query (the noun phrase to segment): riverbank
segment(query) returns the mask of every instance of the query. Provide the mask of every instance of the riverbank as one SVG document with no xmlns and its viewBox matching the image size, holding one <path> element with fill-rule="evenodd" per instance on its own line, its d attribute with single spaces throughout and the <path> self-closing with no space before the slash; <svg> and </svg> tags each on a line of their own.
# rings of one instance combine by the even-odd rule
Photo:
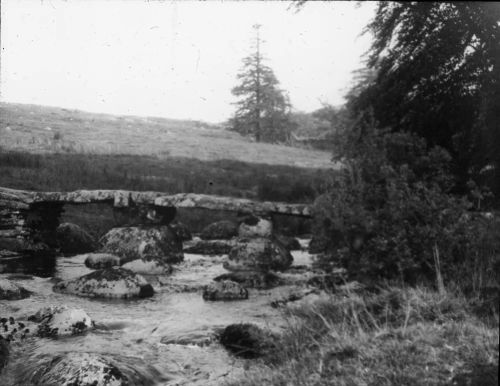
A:
<svg viewBox="0 0 500 386">
<path fill-rule="evenodd" d="M 263 361 L 246 372 L 240 380 L 225 384 L 229 386 L 284 385 L 450 385 L 493 386 L 498 384 L 499 336 L 498 293 L 489 299 L 467 299 L 463 296 L 448 292 L 442 294 L 426 288 L 387 288 L 379 293 L 355 292 L 339 295 L 331 294 L 329 299 L 322 300 L 314 304 L 285 310 L 289 326 L 276 348 Z"/>
</svg>

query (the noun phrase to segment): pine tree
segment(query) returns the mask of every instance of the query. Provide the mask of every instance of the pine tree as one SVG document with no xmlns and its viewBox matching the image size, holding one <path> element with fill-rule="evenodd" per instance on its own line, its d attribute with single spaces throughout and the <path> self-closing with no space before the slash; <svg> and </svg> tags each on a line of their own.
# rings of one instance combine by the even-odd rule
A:
<svg viewBox="0 0 500 386">
<path fill-rule="evenodd" d="M 240 99 L 235 104 L 237 108 L 231 122 L 231 129 L 242 134 L 254 136 L 256 141 L 275 142 L 286 142 L 289 138 L 291 128 L 293 124 L 290 118 L 290 104 L 287 96 L 279 87 L 279 83 L 272 69 L 264 63 L 265 59 L 262 54 L 261 49 L 262 40 L 259 33 L 260 25 L 253 25 L 256 32 L 252 53 L 243 59 L 243 67 L 237 75 L 239 84 L 232 89 L 232 94 Z"/>
</svg>

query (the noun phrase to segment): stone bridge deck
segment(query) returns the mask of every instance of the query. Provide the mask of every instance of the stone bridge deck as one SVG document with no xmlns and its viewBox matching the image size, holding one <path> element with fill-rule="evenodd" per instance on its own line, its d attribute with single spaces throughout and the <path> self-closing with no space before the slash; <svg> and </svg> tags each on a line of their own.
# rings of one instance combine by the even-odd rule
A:
<svg viewBox="0 0 500 386">
<path fill-rule="evenodd" d="M 297 216 L 305 218 L 311 217 L 310 206 L 303 204 L 291 204 L 271 202 L 262 202 L 245 199 L 186 193 L 170 195 L 158 192 L 141 192 L 117 190 L 81 190 L 70 192 L 37 192 L 11 189 L 0 187 L 0 258 L 12 256 L 12 254 L 23 255 L 40 255 L 42 252 L 52 254 L 55 234 L 65 205 L 97 203 L 104 203 L 113 206 L 113 215 L 116 223 L 129 226 L 153 224 L 169 224 L 176 216 L 177 208 L 198 208 L 210 210 L 232 211 L 244 215 L 250 214 L 271 217 L 276 214 L 283 215 Z"/>
<path fill-rule="evenodd" d="M 145 192 L 118 190 L 80 190 L 69 192 L 37 192 L 11 189 L 0 187 L 0 208 L 27 209 L 34 204 L 78 204 L 106 202 L 117 208 L 125 208 L 133 206 L 169 207 L 182 208 L 199 208 L 213 210 L 221 210 L 260 215 L 273 214 L 280 214 L 304 217 L 311 217 L 311 210 L 308 204 L 291 204 L 267 201 L 263 202 L 246 199 L 201 194 L 185 193 L 170 195 L 159 192 Z"/>
</svg>

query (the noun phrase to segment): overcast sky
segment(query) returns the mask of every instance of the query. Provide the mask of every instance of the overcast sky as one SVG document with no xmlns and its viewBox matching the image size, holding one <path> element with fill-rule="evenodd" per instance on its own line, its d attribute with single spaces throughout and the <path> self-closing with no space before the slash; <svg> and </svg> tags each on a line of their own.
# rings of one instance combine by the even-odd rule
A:
<svg viewBox="0 0 500 386">
<path fill-rule="evenodd" d="M 259 2 L 228 1 L 220 2 L 113 1 L 1 0 L 1 101 L 29 103 L 75 108 L 89 111 L 203 120 L 214 122 L 228 119 L 233 111 L 231 89 L 235 85 L 242 58 L 248 54 L 254 31 L 251 25 L 261 23 L 261 34 L 265 41 L 264 52 L 283 89 L 287 90 L 294 108 L 303 111 L 311 111 L 320 107 L 322 102 L 340 105 L 351 80 L 351 71 L 361 67 L 361 55 L 368 49 L 370 36 L 360 36 L 363 28 L 373 15 L 374 3 L 357 6 L 351 2 L 309 2 L 298 12 L 288 9 L 288 3 L 271 1 Z"/>
</svg>

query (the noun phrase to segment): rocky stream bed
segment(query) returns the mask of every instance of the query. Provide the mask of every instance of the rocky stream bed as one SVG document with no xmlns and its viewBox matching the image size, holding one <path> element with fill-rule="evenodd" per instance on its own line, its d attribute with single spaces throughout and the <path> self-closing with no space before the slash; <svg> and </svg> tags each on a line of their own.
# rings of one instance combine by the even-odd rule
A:
<svg viewBox="0 0 500 386">
<path fill-rule="evenodd" d="M 221 275 L 235 275 L 232 271 L 224 269 L 230 265 L 227 254 L 213 256 L 185 253 L 183 261 L 172 265 L 171 271 L 153 275 L 141 274 L 154 290 L 147 296 L 129 299 L 105 299 L 79 296 L 67 291 L 67 283 L 93 272 L 85 265 L 86 255 L 41 260 L 25 259 L 0 260 L 0 280 L 19 286 L 30 292 L 30 296 L 15 300 L 0 300 L 1 335 L 5 342 L 8 338 L 8 354 L 0 379 L 1 385 L 36 385 L 69 384 L 75 376 L 81 385 L 217 385 L 231 379 L 241 377 L 245 368 L 251 366 L 252 360 L 235 355 L 221 344 L 220 334 L 229 324 L 250 323 L 279 334 L 286 326 L 280 307 L 291 299 L 302 301 L 320 296 L 315 288 L 304 285 L 311 276 L 311 256 L 306 250 L 308 240 L 300 240 L 302 250 L 292 251 L 293 263 L 286 271 L 272 274 L 273 284 L 256 286 L 266 289 L 243 288 L 234 301 L 216 301 L 220 287 L 213 279 Z M 57 315 L 66 317 L 66 311 L 69 319 L 84 320 L 70 326 L 80 328 L 63 334 L 62 327 L 54 331 L 51 323 L 57 322 Z M 44 318 L 43 312 L 56 313 Z M 33 316 L 42 315 L 38 320 Z"/>
</svg>

